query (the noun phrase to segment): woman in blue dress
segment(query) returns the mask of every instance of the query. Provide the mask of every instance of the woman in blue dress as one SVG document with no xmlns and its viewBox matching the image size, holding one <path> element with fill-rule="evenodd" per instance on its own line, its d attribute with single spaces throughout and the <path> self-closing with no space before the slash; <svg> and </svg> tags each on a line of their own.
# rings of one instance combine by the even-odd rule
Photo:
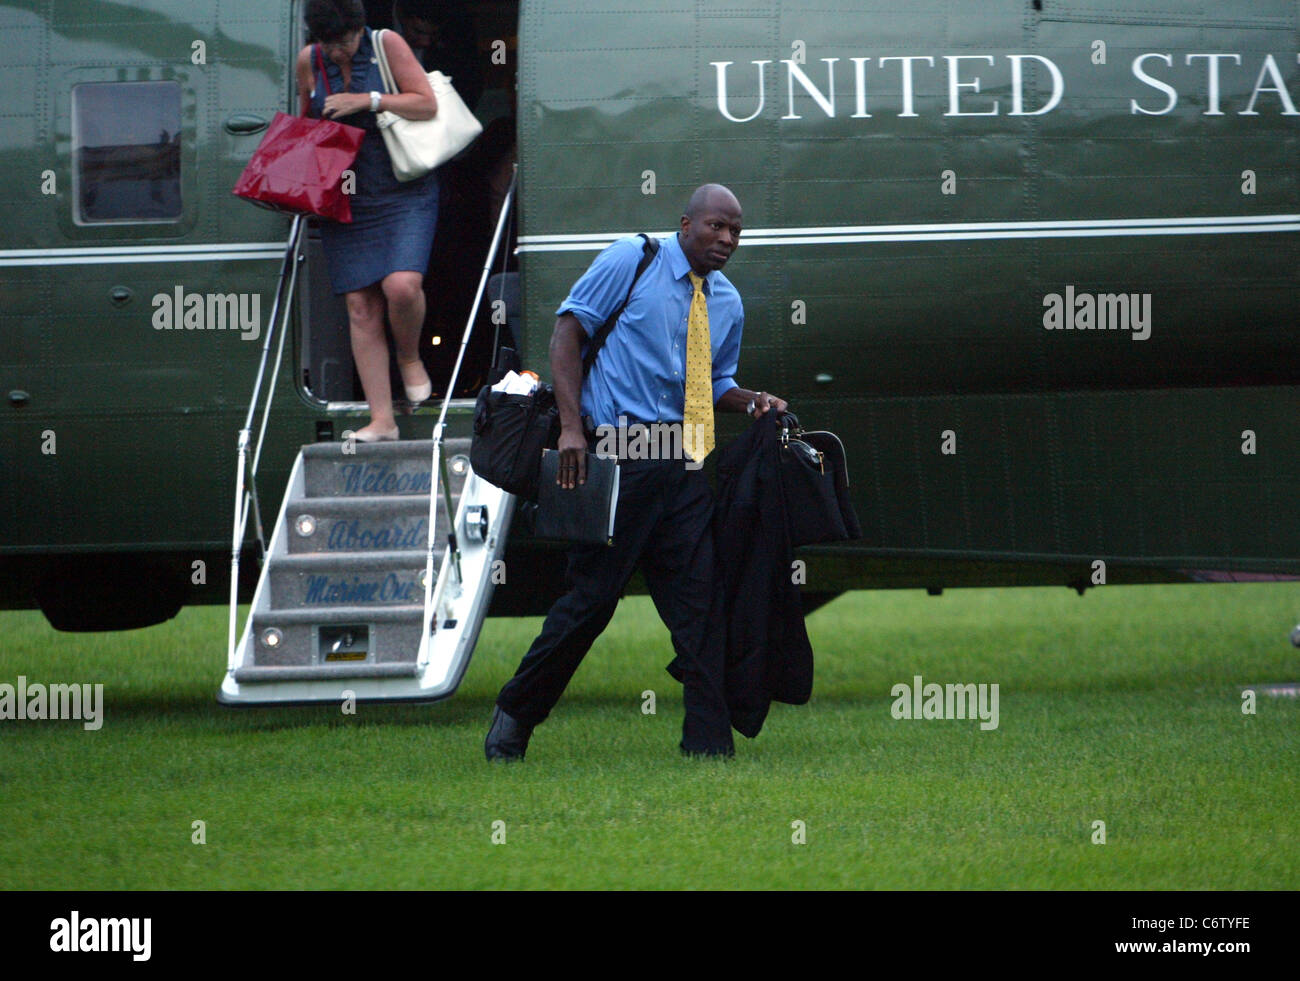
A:
<svg viewBox="0 0 1300 981">
<path fill-rule="evenodd" d="M 423 287 L 436 222 L 439 187 L 436 171 L 410 182 L 398 182 L 375 118 L 381 109 L 415 121 L 434 117 L 438 106 L 425 74 L 406 43 L 395 31 L 384 32 L 381 41 L 398 93 L 385 90 L 361 0 L 309 0 L 305 12 L 306 27 L 321 43 L 308 45 L 299 53 L 296 64 L 301 113 L 364 128 L 365 135 L 354 165 L 355 190 L 350 199 L 353 223 L 322 222 L 321 233 L 333 293 L 346 296 L 353 355 L 370 410 L 371 422 L 354 435 L 363 442 L 398 439 L 392 401 L 388 349 L 384 334 L 385 305 L 393 333 L 398 363 L 407 398 L 414 404 L 430 397 L 431 383 L 417 349 L 426 309 Z"/>
</svg>

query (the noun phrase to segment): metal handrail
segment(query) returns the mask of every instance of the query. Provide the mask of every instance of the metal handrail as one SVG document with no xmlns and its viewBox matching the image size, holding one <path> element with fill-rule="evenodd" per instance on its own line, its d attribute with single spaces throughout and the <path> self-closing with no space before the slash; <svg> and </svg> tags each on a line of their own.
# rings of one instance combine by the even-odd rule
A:
<svg viewBox="0 0 1300 981">
<path fill-rule="evenodd" d="M 433 565 L 436 542 L 436 516 L 439 476 L 443 468 L 442 449 L 447 415 L 473 328 L 514 198 L 517 179 L 516 163 L 484 266 L 475 299 L 464 330 L 459 351 L 434 429 L 431 457 L 431 478 L 428 534 L 424 580 L 424 611 L 421 647 L 427 654 L 431 623 L 436 604 L 440 602 L 446 583 L 439 575 L 435 595 Z M 442 471 L 446 509 L 448 513 L 448 547 L 457 585 L 461 585 L 460 556 L 456 537 L 455 518 L 450 505 L 449 479 Z"/>
<path fill-rule="evenodd" d="M 235 669 L 235 658 L 240 557 L 251 505 L 260 548 L 264 557 L 267 549 L 257 493 L 256 478 L 283 354 L 292 295 L 296 282 L 304 220 L 302 215 L 294 215 L 277 283 L 277 290 L 269 317 L 258 370 L 247 414 L 237 440 L 237 465 L 233 527 L 228 637 L 228 672 Z M 278 330 L 279 338 L 271 380 L 262 412 L 262 419 L 250 469 L 248 458 L 254 420 L 258 410 L 271 344 Z"/>
</svg>

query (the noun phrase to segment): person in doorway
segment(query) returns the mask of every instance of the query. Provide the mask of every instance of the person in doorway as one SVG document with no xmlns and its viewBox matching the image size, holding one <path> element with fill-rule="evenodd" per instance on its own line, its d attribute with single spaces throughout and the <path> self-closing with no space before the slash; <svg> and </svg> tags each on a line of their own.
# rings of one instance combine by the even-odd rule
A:
<svg viewBox="0 0 1300 981">
<path fill-rule="evenodd" d="M 366 26 L 361 0 L 308 0 L 304 21 L 315 42 L 301 49 L 296 65 L 301 114 L 362 127 L 366 132 L 354 164 L 355 190 L 351 199 L 352 223 L 322 222 L 321 236 L 333 292 L 346 297 L 353 356 L 370 411 L 370 423 L 353 434 L 361 442 L 398 439 L 391 391 L 389 353 L 384 329 L 386 309 L 405 393 L 411 404 L 430 397 L 433 387 L 417 348 L 426 313 L 423 279 L 428 264 L 437 216 L 439 186 L 436 171 L 409 182 L 398 182 L 375 116 L 387 110 L 409 119 L 431 119 L 438 106 L 425 74 L 405 41 L 394 32 L 386 32 L 381 40 L 398 92 L 386 92 L 374 51 L 374 35 Z"/>
<path fill-rule="evenodd" d="M 483 94 L 484 81 L 475 20 L 467 5 L 456 0 L 395 0 L 393 12 L 393 22 L 426 72 L 437 70 L 447 76 L 465 104 L 472 112 Z"/>
</svg>

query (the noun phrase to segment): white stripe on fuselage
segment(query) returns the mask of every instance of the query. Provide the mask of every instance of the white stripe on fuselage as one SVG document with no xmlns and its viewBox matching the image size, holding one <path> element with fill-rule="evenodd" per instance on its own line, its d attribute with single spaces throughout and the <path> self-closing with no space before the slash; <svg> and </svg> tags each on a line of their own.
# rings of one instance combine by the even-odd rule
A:
<svg viewBox="0 0 1300 981">
<path fill-rule="evenodd" d="M 1300 231 L 1300 215 L 1269 215 L 1189 218 L 1159 218 L 1044 221 L 768 228 L 746 230 L 740 242 L 746 246 L 789 245 L 827 245 L 857 243 L 949 241 L 988 239 L 1106 237 L 1205 234 L 1232 234 Z M 612 232 L 521 236 L 519 251 L 528 252 L 599 250 L 634 232 L 616 233 Z"/>
<path fill-rule="evenodd" d="M 130 263 L 185 262 L 247 260 L 267 260 L 281 258 L 287 246 L 286 242 L 258 242 L 254 243 L 229 243 L 194 245 L 152 245 L 0 250 L 0 267 Z"/>
<path fill-rule="evenodd" d="M 1300 215 L 1277 215 L 1180 218 L 1155 218 L 1046 221 L 832 226 L 746 229 L 742 241 L 745 246 L 802 245 L 1038 238 L 1109 237 L 1166 235 L 1300 232 Z M 266 260 L 281 258 L 287 243 L 262 242 L 191 245 L 152 245 L 0 250 L 0 267 L 133 263 Z M 636 232 L 601 232 L 520 236 L 519 252 L 597 251 Z M 664 237 L 672 230 L 655 233 Z"/>
</svg>

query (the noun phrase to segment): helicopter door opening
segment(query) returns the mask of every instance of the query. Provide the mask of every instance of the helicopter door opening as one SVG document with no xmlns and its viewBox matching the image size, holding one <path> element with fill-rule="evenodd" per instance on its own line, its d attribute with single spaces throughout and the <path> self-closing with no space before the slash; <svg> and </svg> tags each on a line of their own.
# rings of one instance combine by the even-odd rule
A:
<svg viewBox="0 0 1300 981">
<path fill-rule="evenodd" d="M 400 30 L 427 70 L 441 70 L 483 125 L 483 131 L 462 154 L 439 168 L 440 196 L 432 251 L 423 284 L 427 309 L 418 348 L 433 384 L 433 400 L 444 396 L 516 160 L 516 95 L 518 0 L 485 0 L 449 5 L 432 0 L 365 0 L 368 27 Z M 316 399 L 345 409 L 366 401 L 353 363 L 345 298 L 331 293 L 318 218 L 308 223 L 298 297 L 300 318 L 299 371 L 305 393 Z M 498 348 L 514 346 L 519 317 L 518 267 L 514 253 L 517 206 L 513 208 L 475 323 L 454 396 L 471 399 L 485 382 Z M 389 333 L 392 392 L 403 392 Z"/>
</svg>

